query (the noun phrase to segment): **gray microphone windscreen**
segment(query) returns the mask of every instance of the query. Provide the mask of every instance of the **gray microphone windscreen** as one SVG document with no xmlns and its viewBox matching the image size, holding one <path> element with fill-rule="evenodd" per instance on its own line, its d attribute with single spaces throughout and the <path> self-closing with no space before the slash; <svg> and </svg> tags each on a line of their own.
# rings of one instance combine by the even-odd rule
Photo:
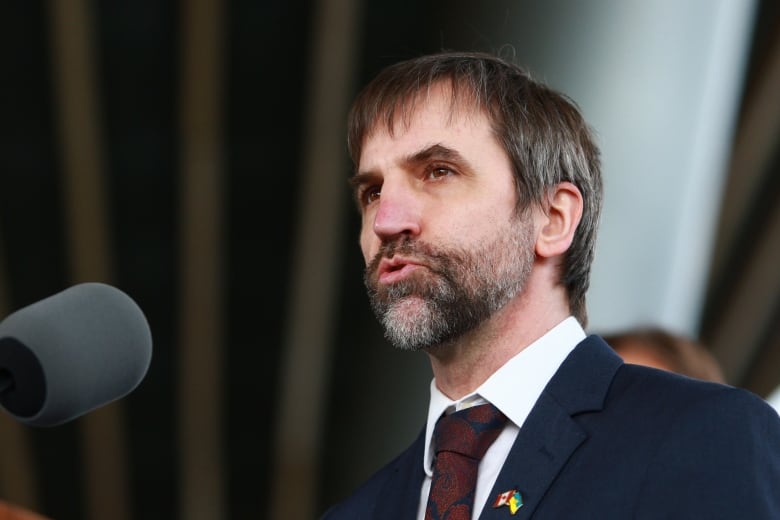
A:
<svg viewBox="0 0 780 520">
<path fill-rule="evenodd" d="M 99 283 L 83 283 L 72 287 L 14 312 L 0 322 L 0 373 L 11 383 L 7 389 L 0 392 L 0 404 L 20 422 L 35 426 L 54 426 L 68 421 L 130 393 L 143 379 L 151 362 L 152 346 L 151 332 L 143 312 L 129 296 L 114 287 Z"/>
</svg>

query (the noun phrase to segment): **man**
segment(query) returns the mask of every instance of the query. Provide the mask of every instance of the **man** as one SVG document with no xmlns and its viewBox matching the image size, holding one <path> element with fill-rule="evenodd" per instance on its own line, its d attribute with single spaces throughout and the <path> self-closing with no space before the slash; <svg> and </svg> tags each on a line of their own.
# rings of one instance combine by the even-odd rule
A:
<svg viewBox="0 0 780 520">
<path fill-rule="evenodd" d="M 753 394 L 721 385 L 694 381 L 645 367 L 626 365 L 599 337 L 585 335 L 585 299 L 602 196 L 598 151 L 590 132 L 574 104 L 503 60 L 483 54 L 432 55 L 394 65 L 380 73 L 359 95 L 349 117 L 349 147 L 356 169 L 352 182 L 362 219 L 360 243 L 366 263 L 365 281 L 373 308 L 391 342 L 401 349 L 426 351 L 434 374 L 426 427 L 411 447 L 369 479 L 354 495 L 326 512 L 324 519 L 472 519 L 780 518 L 780 418 Z M 465 458 L 456 446 L 477 437 L 479 448 Z"/>
</svg>

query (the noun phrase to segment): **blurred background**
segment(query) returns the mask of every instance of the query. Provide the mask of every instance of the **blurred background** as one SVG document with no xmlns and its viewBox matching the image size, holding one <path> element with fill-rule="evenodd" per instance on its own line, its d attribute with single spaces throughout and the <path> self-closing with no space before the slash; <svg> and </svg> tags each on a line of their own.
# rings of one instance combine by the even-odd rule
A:
<svg viewBox="0 0 780 520">
<path fill-rule="evenodd" d="M 225 0 L 103 2 L 32 0 L 2 3 L 0 15 L 0 317 L 81 281 L 103 281 L 133 296 L 148 317 L 154 340 L 153 362 L 146 378 L 132 395 L 63 426 L 41 429 L 22 426 L 0 412 L 0 498 L 58 519 L 314 519 L 415 438 L 425 419 L 430 373 L 425 355 L 396 352 L 386 344 L 363 295 L 357 226 L 346 181 L 349 171 L 343 122 L 352 96 L 381 66 L 441 49 L 490 51 L 509 57 L 576 101 L 595 130 L 603 150 L 606 200 L 589 298 L 590 332 L 605 333 L 652 324 L 701 340 L 720 361 L 729 382 L 765 397 L 780 383 L 780 13 L 773 0 L 593 0 L 393 1 L 329 0 L 269 1 Z"/>
</svg>

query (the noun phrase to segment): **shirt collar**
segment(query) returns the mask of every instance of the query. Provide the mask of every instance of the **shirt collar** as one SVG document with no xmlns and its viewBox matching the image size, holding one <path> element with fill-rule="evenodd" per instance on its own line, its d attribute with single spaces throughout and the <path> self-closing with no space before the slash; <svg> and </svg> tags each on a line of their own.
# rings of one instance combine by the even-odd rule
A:
<svg viewBox="0 0 780 520">
<path fill-rule="evenodd" d="M 431 442 L 434 427 L 438 419 L 442 414 L 489 402 L 498 408 L 513 423 L 519 428 L 523 424 L 544 388 L 568 355 L 586 336 L 582 327 L 574 317 L 568 317 L 513 357 L 489 377 L 475 392 L 456 401 L 452 401 L 437 388 L 435 378 L 430 383 L 430 401 L 426 428 L 425 449 L 423 464 L 426 474 L 432 475 L 433 452 Z"/>
</svg>

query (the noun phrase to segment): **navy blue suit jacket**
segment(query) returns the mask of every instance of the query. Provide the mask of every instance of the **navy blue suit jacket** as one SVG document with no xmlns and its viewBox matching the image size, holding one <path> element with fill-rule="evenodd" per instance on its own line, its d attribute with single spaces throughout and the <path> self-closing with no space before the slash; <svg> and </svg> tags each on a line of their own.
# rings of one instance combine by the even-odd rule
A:
<svg viewBox="0 0 780 520">
<path fill-rule="evenodd" d="M 592 335 L 577 346 L 550 381 L 522 427 L 483 510 L 479 520 L 691 519 L 780 520 L 780 418 L 772 408 L 750 392 L 718 384 L 701 382 L 662 371 L 623 363 L 602 339 Z M 424 437 L 422 433 L 405 452 L 370 478 L 356 493 L 324 514 L 323 520 L 412 520 L 416 517 L 423 475 L 422 463 Z M 508 507 L 492 508 L 493 501 L 501 493 L 513 489 L 520 490 L 525 504 L 512 516 Z"/>
</svg>

